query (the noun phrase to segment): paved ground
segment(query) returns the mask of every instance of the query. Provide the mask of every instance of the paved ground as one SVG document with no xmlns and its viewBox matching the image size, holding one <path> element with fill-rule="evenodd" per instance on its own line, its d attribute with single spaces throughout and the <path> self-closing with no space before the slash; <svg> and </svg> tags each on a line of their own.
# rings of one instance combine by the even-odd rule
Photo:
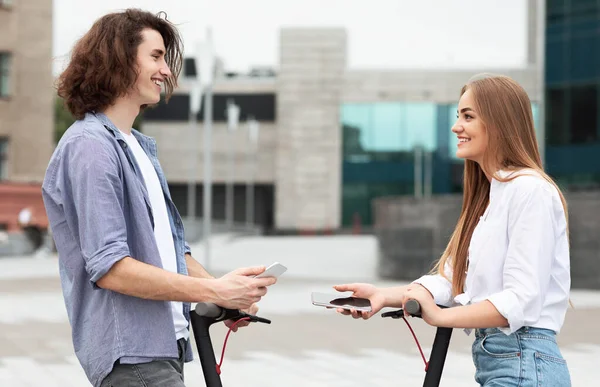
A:
<svg viewBox="0 0 600 387">
<path fill-rule="evenodd" d="M 272 325 L 254 325 L 231 336 L 221 378 L 226 387 L 277 386 L 419 386 L 422 382 L 424 367 L 409 331 L 403 322 L 376 317 L 368 321 L 356 321 L 310 305 L 310 291 L 326 291 L 340 277 L 373 281 L 372 262 L 353 263 L 342 267 L 334 258 L 333 263 L 321 262 L 318 273 L 309 276 L 313 253 L 302 262 L 282 259 L 290 268 L 261 303 L 261 314 L 273 320 Z M 60 290 L 55 257 L 45 259 L 15 258 L 0 260 L 0 386 L 31 387 L 36 386 L 61 387 L 89 385 L 73 353 L 70 337 L 70 331 Z M 600 355 L 600 335 L 596 333 L 600 314 L 600 292 L 573 291 L 572 298 L 576 308 L 569 310 L 559 342 L 570 367 L 574 387 L 595 384 Z M 446 365 L 442 386 L 474 386 L 470 346 L 472 338 L 459 331 L 455 331 Z M 228 264 L 237 265 L 243 249 L 249 261 L 257 261 L 259 256 L 265 256 L 266 264 L 270 263 L 282 246 L 269 247 L 254 240 L 231 240 L 214 244 L 219 261 L 214 263 L 216 271 L 228 271 Z M 411 322 L 427 354 L 435 331 L 416 318 Z M 199 362 L 186 365 L 187 386 L 204 385 Z M 220 354 L 225 330 L 220 324 L 213 329 L 213 343 Z M 363 240 L 363 248 L 370 250 L 370 242 Z M 334 245 L 324 247 L 340 252 Z M 311 252 L 307 248 L 296 256 Z M 295 276 L 295 262 L 300 268 Z M 394 285 L 378 281 L 382 285 Z"/>
</svg>

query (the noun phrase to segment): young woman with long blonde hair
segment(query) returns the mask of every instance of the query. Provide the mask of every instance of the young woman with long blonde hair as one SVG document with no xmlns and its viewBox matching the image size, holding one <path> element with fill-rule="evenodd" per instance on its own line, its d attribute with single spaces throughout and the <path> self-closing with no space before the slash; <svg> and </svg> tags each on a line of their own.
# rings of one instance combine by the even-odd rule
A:
<svg viewBox="0 0 600 387">
<path fill-rule="evenodd" d="M 465 159 L 463 205 L 458 222 L 445 251 L 433 272 L 418 279 L 408 286 L 392 288 L 378 288 L 368 284 L 350 284 L 334 286 L 339 291 L 352 291 L 354 296 L 370 299 L 373 309 L 371 313 L 337 311 L 357 318 L 369 318 L 385 307 L 403 307 L 408 299 L 420 301 L 424 320 L 432 326 L 462 328 L 476 331 L 472 349 L 476 372 L 475 379 L 481 386 L 571 386 L 569 371 L 556 342 L 556 335 L 562 327 L 569 302 L 570 282 L 570 265 L 566 201 L 556 184 L 544 171 L 536 140 L 531 104 L 526 92 L 517 82 L 505 76 L 486 76 L 472 79 L 462 89 L 455 123 L 451 130 L 459 139 L 457 157 Z M 454 306 L 444 310 L 436 305 Z"/>
</svg>

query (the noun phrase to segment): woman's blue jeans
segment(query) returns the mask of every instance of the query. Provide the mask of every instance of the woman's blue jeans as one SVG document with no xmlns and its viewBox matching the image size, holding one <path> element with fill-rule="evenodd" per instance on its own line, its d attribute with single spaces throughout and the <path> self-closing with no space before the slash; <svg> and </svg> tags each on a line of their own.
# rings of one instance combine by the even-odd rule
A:
<svg viewBox="0 0 600 387">
<path fill-rule="evenodd" d="M 475 380 L 482 386 L 527 387 L 570 387 L 571 383 L 568 367 L 557 345 L 555 332 L 547 329 L 524 327 L 512 334 L 507 335 L 496 328 L 479 329 L 475 330 L 476 338 L 472 347 L 473 360 L 476 368 Z"/>
</svg>

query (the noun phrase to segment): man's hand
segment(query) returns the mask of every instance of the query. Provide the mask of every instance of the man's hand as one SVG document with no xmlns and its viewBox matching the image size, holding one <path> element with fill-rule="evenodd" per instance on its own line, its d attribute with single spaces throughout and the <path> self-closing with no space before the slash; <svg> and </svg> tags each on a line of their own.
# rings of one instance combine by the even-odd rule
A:
<svg viewBox="0 0 600 387">
<path fill-rule="evenodd" d="M 214 280 L 214 290 L 217 298 L 213 303 L 229 309 L 241 309 L 239 310 L 249 309 L 254 304 L 258 302 L 267 292 L 267 287 L 276 283 L 277 279 L 273 277 L 257 278 L 252 278 L 261 273 L 266 269 L 263 265 L 262 267 L 242 268 L 229 273 L 218 279 Z"/>
<path fill-rule="evenodd" d="M 246 310 L 241 311 L 251 315 L 256 315 L 257 311 L 258 312 L 259 308 L 256 304 L 252 304 L 250 308 Z M 238 324 L 232 329 L 233 332 L 237 332 L 238 328 L 245 327 L 249 325 L 251 323 L 248 321 L 243 321 Z M 231 328 L 235 322 L 234 320 L 227 320 L 223 323 L 229 328 Z"/>
</svg>

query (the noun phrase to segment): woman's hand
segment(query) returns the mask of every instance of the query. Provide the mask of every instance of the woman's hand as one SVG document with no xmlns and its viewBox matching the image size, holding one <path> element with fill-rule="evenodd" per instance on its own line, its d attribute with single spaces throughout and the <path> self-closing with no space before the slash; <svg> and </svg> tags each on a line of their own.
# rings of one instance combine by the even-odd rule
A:
<svg viewBox="0 0 600 387">
<path fill-rule="evenodd" d="M 418 301 L 421 308 L 421 316 L 426 323 L 433 326 L 444 326 L 443 315 L 443 309 L 437 306 L 430 292 L 425 287 L 418 285 L 420 286 L 412 286 L 406 289 L 403 306 L 404 310 L 406 302 L 411 299 Z M 405 309 L 405 316 L 409 316 L 406 311 Z"/>
<path fill-rule="evenodd" d="M 384 289 L 377 288 L 373 285 L 364 283 L 356 283 L 352 284 L 335 285 L 333 288 L 340 292 L 345 292 L 349 291 L 353 292 L 352 297 L 364 298 L 369 299 L 372 308 L 371 312 L 362 312 L 354 310 L 349 311 L 341 308 L 337 308 L 337 312 L 344 315 L 352 315 L 353 318 L 357 319 L 359 318 L 368 319 L 380 311 L 385 306 L 386 300 Z"/>
</svg>

